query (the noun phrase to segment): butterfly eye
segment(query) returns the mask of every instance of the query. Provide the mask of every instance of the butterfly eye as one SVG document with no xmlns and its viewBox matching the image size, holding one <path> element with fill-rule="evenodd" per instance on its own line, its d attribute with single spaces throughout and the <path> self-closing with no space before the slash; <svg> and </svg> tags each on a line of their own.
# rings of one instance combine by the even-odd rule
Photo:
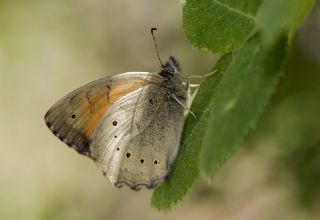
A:
<svg viewBox="0 0 320 220">
<path fill-rule="evenodd" d="M 141 164 L 144 163 L 144 159 L 142 159 L 140 160 Z"/>
<path fill-rule="evenodd" d="M 130 153 L 126 153 L 126 157 L 128 158 L 132 155 Z"/>
<path fill-rule="evenodd" d="M 156 160 L 155 159 L 154 164 L 158 164 L 158 161 Z"/>
<path fill-rule="evenodd" d="M 113 121 L 112 125 L 113 123 L 113 126 L 115 126 L 117 125 L 117 121 Z"/>
</svg>

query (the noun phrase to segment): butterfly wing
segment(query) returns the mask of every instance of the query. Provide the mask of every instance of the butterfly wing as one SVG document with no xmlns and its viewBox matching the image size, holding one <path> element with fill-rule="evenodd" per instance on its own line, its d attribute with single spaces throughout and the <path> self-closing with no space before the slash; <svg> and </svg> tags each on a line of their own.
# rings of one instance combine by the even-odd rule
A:
<svg viewBox="0 0 320 220">
<path fill-rule="evenodd" d="M 120 187 L 127 184 L 131 189 L 138 190 L 142 187 L 153 188 L 166 177 L 175 158 L 178 150 L 183 121 L 184 108 L 172 99 L 171 95 L 165 87 L 161 87 L 161 83 L 156 84 L 150 84 L 133 92 L 118 100 L 109 110 L 105 115 L 95 131 L 93 140 L 91 145 L 92 155 L 96 158 L 96 162 L 114 185 Z"/>
<path fill-rule="evenodd" d="M 144 72 L 128 72 L 110 77 L 106 77 L 102 79 L 91 82 L 75 90 L 64 97 L 54 104 L 45 115 L 45 122 L 50 129 L 57 137 L 68 145 L 76 150 L 80 153 L 88 156 L 94 159 L 90 152 L 90 144 L 92 141 L 94 131 L 104 115 L 120 98 L 132 92 L 141 88 L 147 84 L 152 83 L 148 73 Z M 157 81 L 157 76 L 151 79 Z"/>
</svg>

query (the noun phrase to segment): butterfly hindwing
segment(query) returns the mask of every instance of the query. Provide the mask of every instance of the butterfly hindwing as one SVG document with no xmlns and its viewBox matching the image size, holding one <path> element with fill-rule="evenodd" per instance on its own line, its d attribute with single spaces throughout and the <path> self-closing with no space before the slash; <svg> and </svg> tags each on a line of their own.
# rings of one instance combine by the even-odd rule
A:
<svg viewBox="0 0 320 220">
<path fill-rule="evenodd" d="M 153 188 L 166 177 L 178 151 L 180 136 L 183 124 L 183 114 L 184 110 L 182 106 L 172 99 L 171 95 L 165 87 L 161 87 L 161 84 L 150 84 L 133 92 L 118 100 L 116 104 L 111 108 L 104 117 L 94 133 L 93 141 L 91 145 L 92 153 L 100 167 L 112 183 L 117 186 L 128 185 L 131 189 L 138 190 L 143 186 L 149 188 Z"/>
</svg>

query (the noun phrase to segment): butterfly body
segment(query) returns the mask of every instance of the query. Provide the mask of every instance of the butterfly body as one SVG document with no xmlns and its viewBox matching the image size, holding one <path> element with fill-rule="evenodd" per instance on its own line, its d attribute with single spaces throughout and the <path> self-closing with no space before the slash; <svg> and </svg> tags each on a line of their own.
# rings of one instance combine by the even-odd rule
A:
<svg viewBox="0 0 320 220">
<path fill-rule="evenodd" d="M 188 86 L 180 75 L 179 65 L 172 56 L 159 73 L 137 72 L 129 72 L 101 79 L 88 84 L 72 92 L 57 102 L 46 114 L 45 120 L 51 131 L 63 141 L 80 153 L 93 159 L 112 183 L 118 187 L 125 185 L 136 191 L 143 187 L 154 188 L 166 178 L 175 159 L 179 148 L 184 119 L 184 106 L 187 100 L 187 92 Z"/>
</svg>

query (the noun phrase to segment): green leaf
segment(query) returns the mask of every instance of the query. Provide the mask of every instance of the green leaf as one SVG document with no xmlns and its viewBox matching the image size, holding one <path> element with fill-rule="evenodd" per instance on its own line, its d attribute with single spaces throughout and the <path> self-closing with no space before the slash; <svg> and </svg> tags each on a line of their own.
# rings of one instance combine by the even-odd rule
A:
<svg viewBox="0 0 320 220">
<path fill-rule="evenodd" d="M 233 0 L 187 0 L 183 8 L 183 27 L 187 37 L 195 47 L 199 48 L 208 49 L 214 52 L 219 52 L 223 53 L 232 51 L 242 46 L 255 31 L 255 18 L 251 15 L 254 15 L 257 9 L 260 4 L 261 0 L 245 0 L 241 1 Z"/>
<path fill-rule="evenodd" d="M 284 31 L 289 32 L 291 27 L 291 35 L 297 28 L 309 12 L 314 3 L 314 0 L 267 0 L 262 3 L 260 8 L 257 14 L 257 21 L 261 28 L 263 35 L 263 39 L 266 45 L 270 45 L 275 42 L 279 35 Z"/>
<path fill-rule="evenodd" d="M 226 53 L 238 49 L 237 53 L 224 55 L 217 64 L 218 71 L 206 79 L 201 85 L 190 110 L 198 116 L 198 122 L 189 114 L 187 118 L 182 136 L 181 148 L 176 161 L 167 180 L 155 190 L 152 199 L 152 206 L 160 210 L 167 210 L 182 199 L 192 187 L 199 176 L 202 169 L 208 176 L 231 155 L 255 125 L 276 86 L 278 80 L 281 75 L 283 63 L 285 58 L 287 37 L 282 37 L 281 30 L 287 27 L 298 25 L 311 7 L 307 5 L 302 11 L 298 11 L 296 3 L 303 0 L 291 0 L 295 2 L 286 9 L 284 15 L 280 13 L 284 5 L 277 4 L 279 8 L 274 9 L 270 3 L 263 2 L 264 8 L 260 9 L 261 0 L 186 0 L 183 7 L 183 27 L 187 37 L 195 47 L 207 49 L 213 52 Z M 262 34 L 252 36 L 258 31 L 256 13 L 259 8 L 259 20 Z M 262 37 L 267 40 L 266 36 L 275 43 L 265 46 L 262 42 Z M 273 14 L 270 9 L 274 10 Z"/>
<path fill-rule="evenodd" d="M 260 4 L 261 4 L 262 0 L 253 0 L 255 1 L 249 0 L 216 0 L 219 2 L 229 7 L 241 12 L 245 14 L 255 15 Z"/>
<path fill-rule="evenodd" d="M 215 67 L 216 71 L 211 75 L 208 76 L 206 80 L 202 83 L 197 93 L 196 98 L 193 102 L 191 107 L 191 111 L 196 114 L 198 121 L 191 115 L 189 114 L 186 120 L 181 140 L 181 147 L 177 159 L 173 166 L 170 174 L 167 180 L 154 191 L 152 199 L 152 206 L 160 210 L 167 210 L 179 201 L 181 201 L 194 184 L 199 175 L 198 159 L 200 152 L 200 148 L 206 127 L 209 106 L 216 87 L 220 81 L 223 73 L 231 61 L 231 55 L 224 55 L 217 63 Z"/>
<path fill-rule="evenodd" d="M 304 20 L 306 17 L 310 12 L 315 3 L 315 0 L 305 0 L 301 2 L 300 7 L 295 17 L 295 19 L 291 27 L 289 35 L 289 42 L 293 41 L 292 40 L 293 35 L 297 29 Z"/>
<path fill-rule="evenodd" d="M 235 54 L 231 63 L 217 87 L 215 93 L 211 106 L 211 111 L 208 120 L 205 137 L 202 143 L 202 151 L 200 157 L 200 165 L 205 174 L 210 175 L 234 152 L 255 125 L 275 88 L 279 78 L 281 76 L 283 63 L 286 51 L 286 38 L 280 38 L 272 49 L 268 49 L 262 46 L 260 37 L 258 35 L 253 38 Z"/>
</svg>

